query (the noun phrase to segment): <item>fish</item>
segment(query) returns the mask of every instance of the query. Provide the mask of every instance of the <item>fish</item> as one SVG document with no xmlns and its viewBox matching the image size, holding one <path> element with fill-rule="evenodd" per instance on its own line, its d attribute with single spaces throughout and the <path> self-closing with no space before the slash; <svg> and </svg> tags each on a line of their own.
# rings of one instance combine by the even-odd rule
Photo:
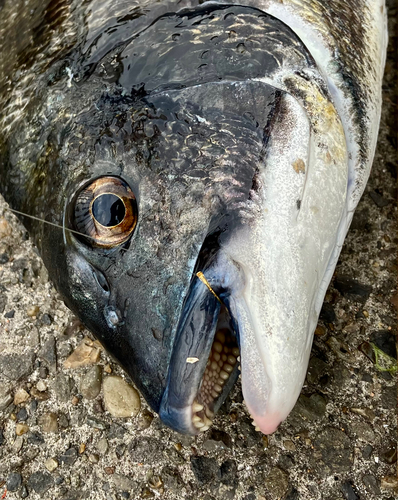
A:
<svg viewBox="0 0 398 500">
<path fill-rule="evenodd" d="M 20 2 L 15 17 L 15 1 L 5 0 L 0 7 L 0 189 L 11 209 L 19 215 L 38 248 L 53 283 L 68 307 L 79 317 L 130 376 L 148 403 L 167 426 L 181 433 L 196 434 L 207 430 L 240 375 L 245 403 L 257 429 L 266 434 L 273 433 L 292 410 L 303 386 L 318 316 L 349 226 L 369 175 L 377 140 L 381 103 L 381 86 L 387 46 L 386 10 L 384 0 L 252 0 L 234 1 L 163 0 L 82 2 L 61 0 Z"/>
</svg>

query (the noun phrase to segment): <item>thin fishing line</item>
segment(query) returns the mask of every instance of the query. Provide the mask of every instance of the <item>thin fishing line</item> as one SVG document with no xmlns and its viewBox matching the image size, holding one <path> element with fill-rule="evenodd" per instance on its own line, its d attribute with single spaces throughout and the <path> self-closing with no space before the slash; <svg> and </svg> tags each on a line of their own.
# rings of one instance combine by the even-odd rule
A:
<svg viewBox="0 0 398 500">
<path fill-rule="evenodd" d="M 64 231 L 65 230 L 85 238 L 90 239 L 97 242 L 96 238 L 92 237 L 89 236 L 72 229 L 65 227 L 67 226 L 62 226 L 58 224 L 48 221 L 45 220 L 32 215 L 27 214 L 23 212 L 10 208 L 9 209 L 10 211 L 16 214 L 18 214 L 32 219 L 41 222 L 48 224 L 54 227 L 56 227 Z"/>
</svg>

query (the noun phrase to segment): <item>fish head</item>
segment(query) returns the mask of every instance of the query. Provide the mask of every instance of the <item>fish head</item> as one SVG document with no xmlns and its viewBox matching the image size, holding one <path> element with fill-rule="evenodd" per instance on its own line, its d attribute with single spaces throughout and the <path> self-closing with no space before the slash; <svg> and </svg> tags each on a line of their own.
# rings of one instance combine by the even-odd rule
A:
<svg viewBox="0 0 398 500">
<path fill-rule="evenodd" d="M 322 297 L 320 290 L 335 244 L 345 200 L 344 156 L 337 159 L 338 147 L 332 148 L 337 158 L 329 158 L 326 149 L 318 151 L 311 122 L 301 104 L 288 93 L 261 82 L 211 83 L 179 90 L 164 91 L 119 105 L 106 134 L 95 144 L 88 168 L 71 166 L 72 138 L 62 161 L 68 162 L 71 173 L 63 189 L 65 230 L 45 229 L 41 245 L 44 260 L 55 284 L 67 303 L 129 374 L 149 404 L 169 426 L 182 433 L 194 433 L 207 428 L 241 372 L 244 398 L 256 425 L 265 433 L 273 432 L 291 410 L 302 387 Z M 76 129 L 70 134 L 75 138 L 84 135 Z M 87 117 L 80 126 L 87 127 Z"/>
<path fill-rule="evenodd" d="M 182 19 L 166 15 L 148 28 L 117 59 L 125 63 L 119 79 L 122 89 L 108 90 L 93 77 L 69 92 L 69 112 L 58 113 L 59 121 L 68 120 L 53 136 L 58 153 L 53 171 L 63 171 L 64 178 L 47 190 L 62 208 L 64 232 L 54 227 L 42 232 L 40 248 L 50 275 L 69 307 L 77 314 L 129 374 L 149 404 L 167 425 L 178 431 L 191 434 L 206 430 L 241 372 L 243 396 L 256 425 L 266 434 L 272 433 L 293 408 L 304 382 L 317 317 L 347 228 L 347 152 L 343 128 L 326 86 L 307 51 L 287 26 L 257 10 L 239 6 L 210 7 L 212 15 L 190 14 Z M 251 54 L 239 43 L 253 32 L 266 37 Z M 233 45 L 230 36 L 218 44 L 219 23 L 233 23 Z M 197 46 L 199 36 L 206 36 L 207 51 Z M 197 15 L 207 21 L 197 30 Z M 81 110 L 74 109 L 87 94 Z M 181 26 L 181 34 L 174 36 L 176 26 Z M 205 57 L 210 64 L 197 63 Z M 239 14 L 243 23 L 234 23 Z"/>
</svg>

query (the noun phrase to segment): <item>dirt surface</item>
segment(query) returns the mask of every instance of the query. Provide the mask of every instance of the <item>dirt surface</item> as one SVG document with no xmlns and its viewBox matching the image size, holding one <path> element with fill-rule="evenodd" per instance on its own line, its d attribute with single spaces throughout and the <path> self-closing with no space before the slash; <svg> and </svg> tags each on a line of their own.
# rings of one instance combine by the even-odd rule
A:
<svg viewBox="0 0 398 500">
<path fill-rule="evenodd" d="M 125 377 L 121 370 L 105 352 L 86 341 L 93 354 L 84 360 L 92 362 L 77 368 L 65 368 L 63 363 L 85 337 L 93 337 L 76 323 L 48 280 L 45 269 L 23 227 L 9 211 L 4 201 L 0 201 L 0 497 L 8 499 L 137 499 L 142 498 L 228 500 L 337 500 L 341 499 L 392 500 L 398 497 L 397 478 L 396 362 L 397 268 L 397 96 L 396 25 L 397 9 L 390 1 L 390 48 L 384 87 L 384 107 L 379 142 L 371 178 L 356 213 L 322 311 L 314 342 L 307 381 L 294 411 L 275 433 L 267 438 L 254 430 L 238 385 L 215 419 L 214 428 L 195 438 L 182 436 L 167 429 L 141 400 L 141 412 L 134 418 L 113 417 L 106 409 L 100 381 L 111 374 Z"/>
</svg>

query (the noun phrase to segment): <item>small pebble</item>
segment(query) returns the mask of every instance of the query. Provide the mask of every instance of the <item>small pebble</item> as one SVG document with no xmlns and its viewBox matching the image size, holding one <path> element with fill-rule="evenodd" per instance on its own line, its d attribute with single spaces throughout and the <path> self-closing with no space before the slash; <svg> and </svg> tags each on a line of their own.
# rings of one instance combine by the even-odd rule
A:
<svg viewBox="0 0 398 500">
<path fill-rule="evenodd" d="M 28 392 L 21 388 L 20 388 L 15 392 L 14 399 L 14 405 L 18 405 L 28 400 L 29 399 L 29 395 Z"/>
<path fill-rule="evenodd" d="M 86 449 L 86 445 L 85 443 L 81 443 L 79 447 L 79 454 L 83 454 L 84 453 Z"/>
<path fill-rule="evenodd" d="M 68 369 L 69 368 L 77 368 L 79 367 L 97 363 L 100 359 L 100 351 L 99 344 L 94 342 L 90 338 L 85 338 L 76 348 L 73 352 L 64 362 L 64 367 Z"/>
<path fill-rule="evenodd" d="M 296 447 L 293 441 L 289 440 L 285 440 L 283 443 L 285 449 L 289 451 L 296 451 Z"/>
<path fill-rule="evenodd" d="M 29 431 L 29 426 L 23 423 L 17 423 L 16 426 L 15 431 L 17 436 L 21 436 Z"/>
<path fill-rule="evenodd" d="M 23 499 L 28 497 L 29 495 L 28 489 L 27 488 L 25 484 L 23 484 L 20 491 L 20 497 Z"/>
<path fill-rule="evenodd" d="M 21 485 L 22 483 L 22 478 L 21 474 L 14 472 L 13 472 L 8 475 L 7 480 L 7 490 L 11 492 L 17 491 Z"/>
<path fill-rule="evenodd" d="M 18 436 L 15 440 L 12 446 L 12 449 L 14 453 L 15 454 L 20 453 L 18 452 L 22 449 L 23 443 L 24 441 L 22 436 Z"/>
<path fill-rule="evenodd" d="M 108 443 L 107 439 L 103 437 L 97 443 L 96 447 L 98 451 L 101 455 L 103 455 L 107 452 L 108 448 Z"/>
<path fill-rule="evenodd" d="M 30 317 L 37 317 L 38 313 L 40 312 L 40 308 L 36 305 L 30 305 L 26 310 L 27 315 Z"/>
<path fill-rule="evenodd" d="M 90 454 L 89 457 L 89 461 L 94 464 L 97 464 L 99 461 L 99 455 L 97 454 Z"/>
<path fill-rule="evenodd" d="M 22 422 L 26 421 L 28 417 L 28 413 L 26 409 L 24 407 L 20 409 L 17 414 L 17 420 L 18 422 Z"/>
<path fill-rule="evenodd" d="M 41 416 L 39 420 L 39 425 L 41 426 L 41 430 L 46 433 L 57 433 L 58 431 L 58 427 L 57 414 L 50 412 L 51 413 L 46 413 Z"/>
<path fill-rule="evenodd" d="M 28 480 L 28 484 L 29 488 L 33 489 L 37 494 L 42 495 L 48 490 L 53 486 L 54 480 L 52 476 L 45 472 L 37 471 L 32 474 Z M 40 498 L 44 498 L 43 496 Z"/>
<path fill-rule="evenodd" d="M 141 414 L 137 419 L 137 424 L 139 429 L 142 430 L 149 428 L 154 418 L 154 415 L 149 411 L 145 409 L 141 412 Z"/>
<path fill-rule="evenodd" d="M 87 373 L 82 377 L 80 385 L 80 393 L 87 399 L 91 400 L 96 398 L 100 392 L 101 388 L 102 376 L 102 366 L 96 365 L 89 369 Z"/>
<path fill-rule="evenodd" d="M 113 376 L 109 376 L 103 381 L 104 400 L 106 408 L 112 416 L 119 417 L 135 417 L 138 413 L 140 409 L 140 398 L 138 392 L 121 377 Z"/>
<path fill-rule="evenodd" d="M 106 366 L 105 364 L 104 371 L 109 374 L 112 373 L 112 369 L 110 365 L 111 364 L 107 364 Z"/>
<path fill-rule="evenodd" d="M 46 383 L 42 380 L 40 380 L 36 385 L 37 390 L 41 392 L 42 392 L 46 391 L 47 387 Z"/>
<path fill-rule="evenodd" d="M 48 458 L 44 464 L 46 468 L 49 472 L 53 472 L 58 466 L 59 465 L 57 460 L 54 458 Z"/>
<path fill-rule="evenodd" d="M 49 396 L 48 392 L 44 391 L 40 391 L 35 387 L 33 387 L 30 391 L 30 395 L 36 399 L 40 401 L 44 401 L 49 399 L 50 396 Z"/>
<path fill-rule="evenodd" d="M 7 220 L 3 217 L 1 217 L 0 220 L 0 238 L 6 237 L 11 235 L 12 233 L 12 229 L 10 225 Z"/>
<path fill-rule="evenodd" d="M 78 456 L 78 452 L 76 448 L 71 447 L 62 454 L 59 458 L 59 462 L 63 464 L 63 465 L 72 466 L 75 462 L 76 461 Z"/>
</svg>

